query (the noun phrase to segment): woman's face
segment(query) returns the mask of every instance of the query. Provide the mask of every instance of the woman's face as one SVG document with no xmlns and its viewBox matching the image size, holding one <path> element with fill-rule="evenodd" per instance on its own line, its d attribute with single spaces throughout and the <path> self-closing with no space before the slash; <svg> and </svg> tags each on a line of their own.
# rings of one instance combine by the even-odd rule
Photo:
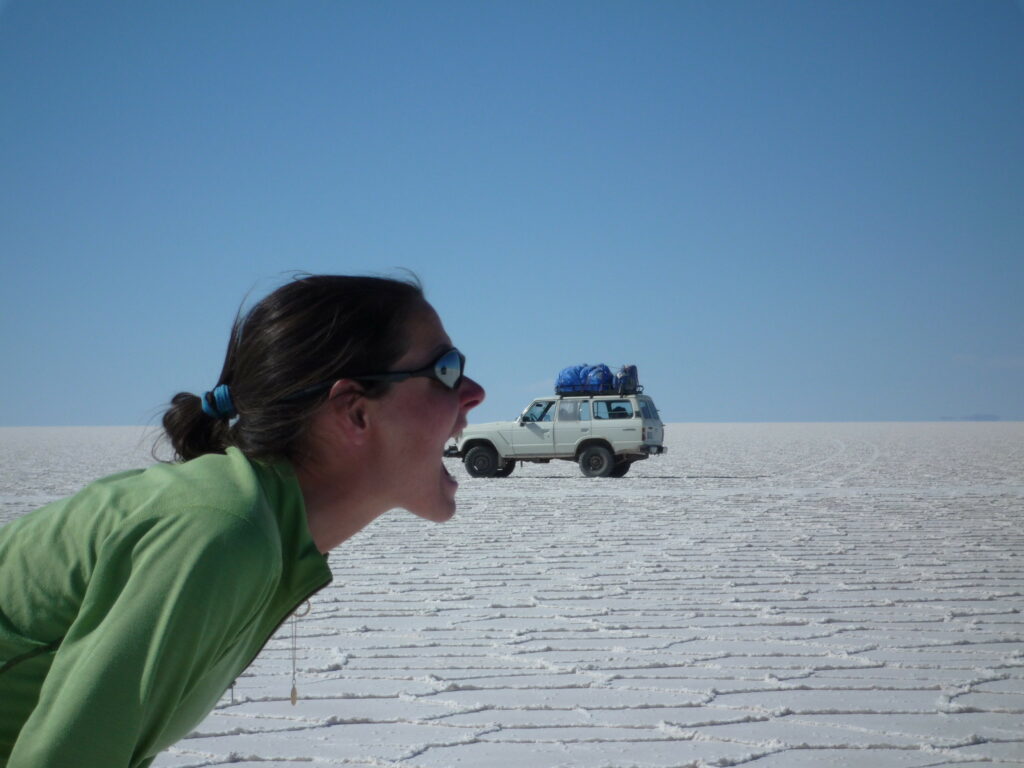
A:
<svg viewBox="0 0 1024 768">
<path fill-rule="evenodd" d="M 467 425 L 467 412 L 483 401 L 485 394 L 481 386 L 466 376 L 455 391 L 430 377 L 413 377 L 392 385 L 386 395 L 374 401 L 376 414 L 379 469 L 388 485 L 386 496 L 391 506 L 404 508 L 426 519 L 443 523 L 455 513 L 455 495 L 458 484 L 445 468 L 442 458 L 446 444 Z M 423 308 L 412 316 L 409 326 L 410 343 L 407 353 L 390 368 L 397 371 L 414 370 L 425 367 L 453 345 L 434 309 L 425 303 Z"/>
</svg>

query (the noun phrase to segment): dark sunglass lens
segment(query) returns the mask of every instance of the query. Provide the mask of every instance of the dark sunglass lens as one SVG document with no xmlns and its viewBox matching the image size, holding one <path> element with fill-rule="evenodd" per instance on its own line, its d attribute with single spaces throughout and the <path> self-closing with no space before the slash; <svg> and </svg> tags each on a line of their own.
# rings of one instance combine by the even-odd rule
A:
<svg viewBox="0 0 1024 768">
<path fill-rule="evenodd" d="M 457 350 L 451 350 L 440 358 L 435 365 L 435 372 L 438 379 L 443 383 L 450 388 L 455 388 L 461 379 L 462 375 L 462 359 Z"/>
</svg>

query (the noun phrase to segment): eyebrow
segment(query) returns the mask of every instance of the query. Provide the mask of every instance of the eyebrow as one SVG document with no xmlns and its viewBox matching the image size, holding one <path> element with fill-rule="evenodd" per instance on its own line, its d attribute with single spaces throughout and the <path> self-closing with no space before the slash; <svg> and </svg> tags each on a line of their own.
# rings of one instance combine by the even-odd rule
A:
<svg viewBox="0 0 1024 768">
<path fill-rule="evenodd" d="M 433 349 L 431 353 L 434 356 L 440 355 L 442 353 L 450 350 L 454 348 L 454 345 L 450 342 L 443 343 L 436 346 Z"/>
<path fill-rule="evenodd" d="M 448 351 L 454 348 L 450 341 L 446 343 L 441 343 L 433 348 L 429 355 L 430 360 L 433 360 L 443 353 Z"/>
</svg>

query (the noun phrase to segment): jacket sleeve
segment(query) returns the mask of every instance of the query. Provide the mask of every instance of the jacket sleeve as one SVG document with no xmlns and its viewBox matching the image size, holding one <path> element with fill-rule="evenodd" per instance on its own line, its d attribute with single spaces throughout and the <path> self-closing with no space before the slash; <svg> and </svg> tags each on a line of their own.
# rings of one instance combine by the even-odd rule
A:
<svg viewBox="0 0 1024 768">
<path fill-rule="evenodd" d="M 85 768 L 115 768 L 146 765 L 160 747 L 163 727 L 186 693 L 249 622 L 272 591 L 272 548 L 264 535 L 247 520 L 206 510 L 193 510 L 141 524 L 102 543 L 80 611 L 63 640 L 40 692 L 38 703 L 21 730 L 9 759 L 8 768 L 42 768 L 64 764 Z"/>
</svg>

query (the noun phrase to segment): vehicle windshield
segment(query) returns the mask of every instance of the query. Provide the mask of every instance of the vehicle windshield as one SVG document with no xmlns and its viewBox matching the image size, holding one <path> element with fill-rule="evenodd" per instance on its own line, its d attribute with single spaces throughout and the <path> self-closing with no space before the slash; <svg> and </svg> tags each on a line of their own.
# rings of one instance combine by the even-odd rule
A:
<svg viewBox="0 0 1024 768">
<path fill-rule="evenodd" d="M 532 404 L 523 415 L 523 421 L 528 422 L 545 422 L 552 421 L 552 409 L 553 401 L 537 401 Z"/>
</svg>

